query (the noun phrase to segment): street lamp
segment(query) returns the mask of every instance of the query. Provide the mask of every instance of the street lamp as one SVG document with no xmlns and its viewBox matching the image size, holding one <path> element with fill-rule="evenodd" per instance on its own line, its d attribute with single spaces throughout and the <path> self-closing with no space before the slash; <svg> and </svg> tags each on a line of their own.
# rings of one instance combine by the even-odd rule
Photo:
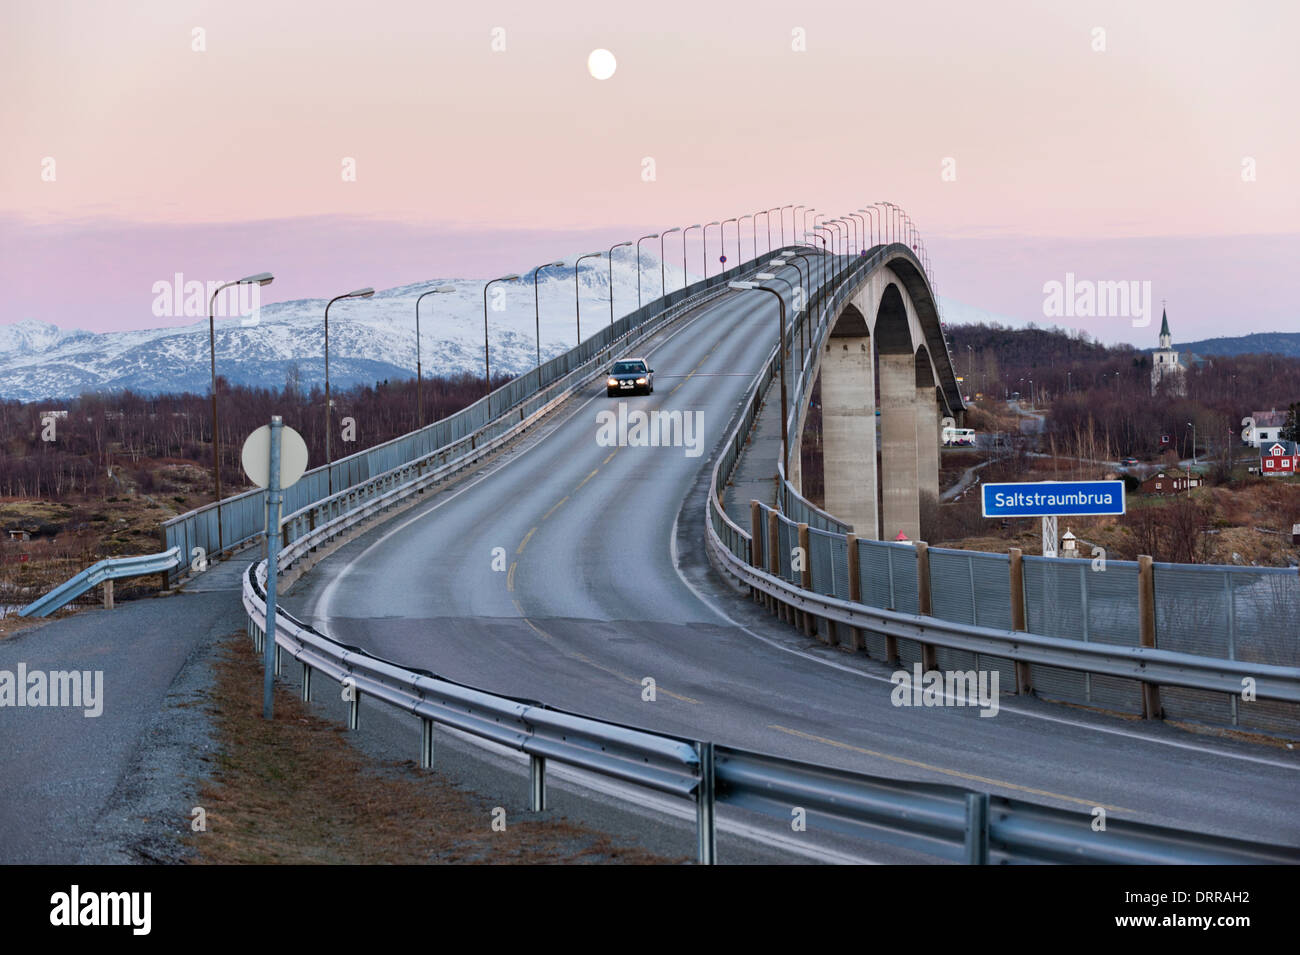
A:
<svg viewBox="0 0 1300 955">
<path fill-rule="evenodd" d="M 329 310 L 334 302 L 344 299 L 373 297 L 374 289 L 367 287 L 334 297 L 327 304 L 324 317 L 325 367 L 325 399 L 326 411 L 325 438 L 328 494 L 332 494 L 332 459 L 331 452 L 332 406 L 329 375 L 329 326 L 328 322 Z"/>
<path fill-rule="evenodd" d="M 742 253 L 740 247 L 740 227 L 739 223 L 745 218 L 751 218 L 751 245 L 753 252 L 753 258 L 757 259 L 756 234 L 756 217 L 757 213 L 741 215 L 737 222 L 737 246 L 738 254 L 737 259 L 739 264 L 742 258 Z"/>
<path fill-rule="evenodd" d="M 722 258 L 725 259 L 725 225 L 729 222 L 733 222 L 737 224 L 737 234 L 736 238 L 737 242 L 737 260 L 736 264 L 739 265 L 741 261 L 739 230 L 738 220 L 735 218 L 729 218 L 722 221 L 720 227 L 720 241 L 722 254 Z M 720 262 L 724 267 L 725 272 L 725 262 Z"/>
<path fill-rule="evenodd" d="M 708 265 L 707 250 L 707 232 L 709 227 L 714 226 L 719 226 L 720 230 L 720 243 L 721 241 L 721 224 L 716 220 L 706 224 L 703 228 L 703 249 L 702 254 L 703 258 L 704 276 L 707 280 L 708 275 L 707 270 Z M 725 255 L 725 249 L 723 254 Z"/>
<path fill-rule="evenodd" d="M 420 316 L 419 305 L 423 298 L 435 294 L 449 293 L 455 290 L 448 286 L 440 286 L 423 293 L 417 297 L 415 306 L 416 320 L 417 354 L 417 429 L 422 427 L 422 380 L 421 347 Z"/>
<path fill-rule="evenodd" d="M 788 204 L 778 208 L 780 230 L 782 245 L 785 246 L 784 219 L 784 209 L 793 209 L 795 208 L 794 204 Z M 793 217 L 794 213 L 792 211 L 792 232 L 793 230 Z"/>
<path fill-rule="evenodd" d="M 647 239 L 659 238 L 659 234 L 655 233 L 644 236 L 640 238 L 636 241 L 636 257 L 637 279 L 638 303 L 638 308 L 642 306 L 641 279 L 640 248 L 641 242 Z M 661 286 L 662 284 L 662 271 L 661 273 Z"/>
<path fill-rule="evenodd" d="M 1196 455 L 1196 432 L 1194 423 L 1189 421 L 1188 426 L 1192 432 L 1192 462 L 1194 466 L 1197 464 Z M 1189 482 L 1189 489 L 1190 487 L 1190 480 Z"/>
<path fill-rule="evenodd" d="M 799 312 L 803 312 L 804 316 L 799 326 L 804 335 L 801 335 L 801 343 L 805 351 L 807 350 L 806 335 L 810 334 L 807 320 L 809 292 L 809 282 L 812 271 L 812 264 L 807 257 L 801 253 L 787 252 L 783 255 L 791 259 L 801 259 L 808 270 L 807 276 L 797 263 L 790 263 L 796 270 L 800 277 L 802 301 L 796 309 L 796 320 L 798 320 Z M 786 259 L 774 259 L 770 264 L 775 265 L 779 264 L 784 265 Z"/>
<path fill-rule="evenodd" d="M 487 418 L 491 420 L 491 405 L 490 352 L 488 332 L 488 308 L 487 301 L 488 289 L 495 283 L 519 280 L 520 276 L 516 273 L 493 279 L 485 283 L 483 290 L 483 305 L 485 344 L 485 381 L 487 404 Z"/>
<path fill-rule="evenodd" d="M 536 339 L 536 365 L 540 368 L 540 317 L 538 287 L 538 279 L 541 269 L 548 268 L 562 267 L 564 263 L 561 261 L 557 261 L 540 265 L 533 270 L 534 280 L 535 317 Z"/>
<path fill-rule="evenodd" d="M 683 289 L 687 286 L 688 282 L 687 259 L 687 235 L 691 229 L 701 228 L 699 223 L 686 227 L 682 231 L 683 276 Z"/>
<path fill-rule="evenodd" d="M 214 490 L 214 499 L 217 503 L 218 539 L 218 553 L 223 549 L 222 523 L 220 503 L 221 499 L 217 389 L 215 370 L 215 298 L 221 291 L 232 286 L 249 285 L 265 286 L 273 282 L 273 275 L 268 272 L 263 272 L 220 285 L 211 295 L 209 307 L 210 336 L 211 394 L 212 414 Z"/>
<path fill-rule="evenodd" d="M 612 255 L 614 250 L 620 247 L 627 247 L 633 244 L 630 240 L 613 245 L 608 252 L 609 299 L 610 319 L 610 325 L 612 326 L 614 319 L 614 298 L 612 268 L 613 260 Z"/>
<path fill-rule="evenodd" d="M 873 245 L 878 244 L 876 240 L 876 221 L 879 216 L 879 210 L 871 206 L 862 208 L 856 211 L 865 215 L 869 224 L 868 235 L 868 239 Z"/>
<path fill-rule="evenodd" d="M 575 289 L 575 323 L 577 338 L 576 344 L 580 346 L 581 342 L 580 319 L 580 297 L 579 274 L 579 265 L 582 260 L 589 257 L 598 257 L 603 253 L 599 252 L 580 255 L 575 261 L 574 273 Z"/>
<path fill-rule="evenodd" d="M 803 204 L 793 205 L 791 219 L 791 233 L 792 241 L 796 241 L 800 231 L 800 214 L 799 210 L 804 208 Z M 783 245 L 784 243 L 784 233 L 783 235 Z"/>
<path fill-rule="evenodd" d="M 664 231 L 660 236 L 661 242 L 661 297 L 666 296 L 665 260 L 664 239 L 667 234 L 681 231 L 681 227 L 674 227 Z M 684 262 L 683 288 L 685 286 L 685 261 Z M 683 240 L 683 255 L 685 260 L 685 255 L 684 237 Z"/>
<path fill-rule="evenodd" d="M 786 412 L 787 396 L 785 369 L 785 304 L 784 299 L 779 292 L 752 281 L 731 281 L 729 287 L 736 290 L 758 290 L 766 292 L 776 298 L 779 306 L 778 317 L 778 349 L 777 359 L 780 367 L 781 397 L 781 412 L 780 416 L 784 465 L 787 472 L 789 468 L 789 450 L 787 416 Z"/>
</svg>

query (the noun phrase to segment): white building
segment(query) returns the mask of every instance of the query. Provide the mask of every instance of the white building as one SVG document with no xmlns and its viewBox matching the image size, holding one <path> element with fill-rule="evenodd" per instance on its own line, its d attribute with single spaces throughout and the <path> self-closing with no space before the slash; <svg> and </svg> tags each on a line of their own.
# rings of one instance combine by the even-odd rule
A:
<svg viewBox="0 0 1300 955">
<path fill-rule="evenodd" d="M 1182 376 L 1186 369 L 1180 358 L 1179 352 L 1172 348 L 1172 339 L 1166 313 L 1162 308 L 1162 324 L 1159 337 L 1160 346 L 1152 355 L 1152 369 L 1151 394 L 1155 395 L 1162 380 L 1169 379 L 1167 387 L 1172 393 L 1180 395 L 1185 394 L 1186 383 Z"/>
<path fill-rule="evenodd" d="M 1242 440 L 1244 444 L 1257 448 L 1264 444 L 1278 441 L 1281 437 L 1281 432 L 1285 424 L 1287 413 L 1275 409 L 1270 411 L 1254 411 L 1250 416 L 1254 423 L 1253 427 L 1247 426 L 1242 428 Z"/>
</svg>

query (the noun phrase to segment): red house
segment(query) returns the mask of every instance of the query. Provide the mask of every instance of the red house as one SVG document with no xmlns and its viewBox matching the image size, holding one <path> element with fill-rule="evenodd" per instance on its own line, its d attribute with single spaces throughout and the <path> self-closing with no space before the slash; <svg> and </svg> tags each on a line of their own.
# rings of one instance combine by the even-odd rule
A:
<svg viewBox="0 0 1300 955">
<path fill-rule="evenodd" d="M 1293 475 L 1300 471 L 1300 453 L 1295 442 L 1279 440 L 1275 440 L 1261 445 L 1260 473 L 1265 476 L 1272 475 Z"/>
</svg>

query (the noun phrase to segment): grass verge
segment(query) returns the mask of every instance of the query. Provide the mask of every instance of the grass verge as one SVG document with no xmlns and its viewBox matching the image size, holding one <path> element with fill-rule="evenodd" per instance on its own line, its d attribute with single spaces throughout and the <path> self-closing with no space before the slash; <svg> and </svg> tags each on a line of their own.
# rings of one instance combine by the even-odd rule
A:
<svg viewBox="0 0 1300 955">
<path fill-rule="evenodd" d="M 242 633 L 229 636 L 216 661 L 212 710 L 218 747 L 213 772 L 203 787 L 199 804 L 206 810 L 206 831 L 188 836 L 201 864 L 404 864 L 437 863 L 572 864 L 610 863 L 651 864 L 686 861 L 660 857 L 637 847 L 620 846 L 604 834 L 560 818 L 518 819 L 518 812 L 507 813 L 505 831 L 492 830 L 494 802 L 421 769 L 412 761 L 383 763 L 367 757 L 352 746 L 342 725 L 318 718 L 293 694 L 277 686 L 273 722 L 261 719 L 262 669 L 249 640 Z"/>
</svg>

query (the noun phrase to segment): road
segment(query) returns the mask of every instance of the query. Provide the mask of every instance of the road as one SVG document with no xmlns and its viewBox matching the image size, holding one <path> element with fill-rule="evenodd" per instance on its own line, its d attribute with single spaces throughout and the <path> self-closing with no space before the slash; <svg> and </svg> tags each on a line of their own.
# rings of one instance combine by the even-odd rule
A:
<svg viewBox="0 0 1300 955">
<path fill-rule="evenodd" d="M 1087 812 L 1099 805 L 1124 818 L 1300 846 L 1300 757 L 1296 753 L 1205 737 L 1009 696 L 992 720 L 967 707 L 899 708 L 891 704 L 887 669 L 858 656 L 812 644 L 741 599 L 706 568 L 701 543 L 707 463 L 774 338 L 775 302 L 743 293 L 728 295 L 652 348 L 657 390 L 652 396 L 622 399 L 628 412 L 670 410 L 700 418 L 703 454 L 681 447 L 606 447 L 597 440 L 599 412 L 619 408 L 599 383 L 577 398 L 523 448 L 338 551 L 298 583 L 284 602 L 341 641 L 490 690 L 535 699 L 588 715 L 882 775 L 952 783 Z M 655 702 L 643 700 L 644 679 L 655 681 Z"/>
</svg>

